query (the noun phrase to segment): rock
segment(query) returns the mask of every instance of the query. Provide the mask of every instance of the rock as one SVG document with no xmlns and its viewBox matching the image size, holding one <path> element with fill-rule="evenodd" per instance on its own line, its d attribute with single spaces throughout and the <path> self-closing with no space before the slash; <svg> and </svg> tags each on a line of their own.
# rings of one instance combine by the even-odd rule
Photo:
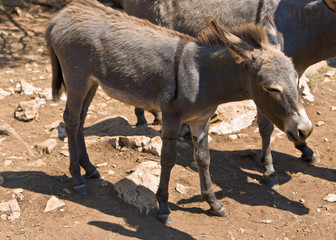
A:
<svg viewBox="0 0 336 240">
<path fill-rule="evenodd" d="M 0 136 L 1 134 L 6 135 L 10 135 L 17 139 L 20 143 L 21 144 L 26 147 L 27 151 L 30 156 L 34 156 L 34 154 L 32 150 L 30 145 L 28 143 L 24 142 L 22 138 L 20 136 L 15 130 L 15 129 L 8 124 L 4 121 L 0 119 Z"/>
<path fill-rule="evenodd" d="M 331 106 L 330 109 L 332 111 L 336 111 L 336 106 Z"/>
<path fill-rule="evenodd" d="M 326 77 L 333 77 L 334 76 L 336 71 L 332 70 L 328 70 L 325 74 Z"/>
<path fill-rule="evenodd" d="M 22 93 L 26 95 L 31 95 L 36 94 L 42 90 L 40 89 L 35 87 L 24 80 L 21 80 L 20 83 L 21 89 L 20 93 Z"/>
<path fill-rule="evenodd" d="M 124 147 L 135 149 L 142 147 L 148 144 L 151 140 L 149 137 L 145 136 L 120 136 L 119 139 L 119 145 L 122 147 L 126 146 Z"/>
<path fill-rule="evenodd" d="M 10 221 L 14 221 L 18 219 L 20 217 L 21 213 L 19 212 L 14 212 L 9 216 L 8 217 L 9 222 Z"/>
<path fill-rule="evenodd" d="M 20 102 L 15 111 L 14 116 L 17 120 L 24 121 L 30 121 L 36 118 L 37 118 L 38 114 L 39 105 L 37 101 L 36 100 L 33 100 L 29 101 L 24 101 Z"/>
<path fill-rule="evenodd" d="M 316 126 L 320 126 L 325 125 L 325 122 L 323 121 L 318 121 L 316 124 Z"/>
<path fill-rule="evenodd" d="M 35 149 L 40 153 L 45 153 L 50 154 L 53 149 L 57 146 L 57 141 L 54 139 L 49 139 L 45 141 L 34 146 Z"/>
<path fill-rule="evenodd" d="M 246 128 L 251 125 L 255 118 L 257 113 L 255 103 L 251 100 L 245 100 L 245 101 L 229 103 L 222 104 L 218 106 L 217 111 L 218 116 L 211 122 L 213 122 L 210 127 L 209 132 L 220 135 L 224 134 L 228 134 L 239 131 L 242 129 Z"/>
<path fill-rule="evenodd" d="M 0 185 L 3 185 L 5 181 L 5 180 L 0 174 Z"/>
<path fill-rule="evenodd" d="M 301 89 L 300 91 L 304 99 L 305 99 L 312 102 L 314 101 L 314 96 L 311 94 L 310 89 L 308 85 L 309 80 L 306 76 L 304 73 L 301 78 L 299 80 L 299 88 Z"/>
<path fill-rule="evenodd" d="M 16 198 L 17 198 L 21 201 L 24 199 L 23 190 L 22 188 L 17 188 L 19 189 L 14 189 L 13 192 Z"/>
<path fill-rule="evenodd" d="M 65 206 L 65 205 L 64 201 L 60 200 L 54 196 L 52 196 L 48 201 L 45 209 L 44 212 L 45 213 L 49 212 L 61 207 Z"/>
<path fill-rule="evenodd" d="M 187 187 L 181 184 L 177 183 L 175 189 L 178 193 L 185 194 L 186 194 L 189 188 L 190 187 Z"/>
<path fill-rule="evenodd" d="M 61 153 L 60 154 L 66 157 L 69 157 L 70 155 L 68 150 L 63 150 L 59 152 Z"/>
<path fill-rule="evenodd" d="M 272 220 L 262 220 L 261 222 L 265 224 L 269 224 L 272 223 Z"/>
<path fill-rule="evenodd" d="M 46 88 L 48 89 L 43 89 L 39 91 L 41 92 L 38 92 L 38 94 L 39 98 L 48 100 L 52 100 L 52 92 L 51 88 Z"/>
<path fill-rule="evenodd" d="M 328 194 L 324 199 L 325 201 L 332 202 L 336 202 L 336 194 Z"/>
<path fill-rule="evenodd" d="M 108 170 L 108 174 L 110 175 L 114 175 L 116 173 L 112 170 Z"/>
<path fill-rule="evenodd" d="M 10 95 L 11 95 L 11 93 L 4 90 L 5 89 L 0 88 L 0 100 L 2 100 L 6 97 Z"/>
<path fill-rule="evenodd" d="M 10 212 L 11 210 L 9 205 L 8 202 L 2 202 L 4 203 L 0 203 L 0 212 Z"/>
<path fill-rule="evenodd" d="M 108 163 L 106 162 L 102 163 L 96 165 L 97 168 L 104 167 L 108 166 Z"/>
<path fill-rule="evenodd" d="M 118 181 L 115 185 L 114 189 L 117 193 L 119 197 L 125 201 L 125 202 L 134 206 L 135 206 L 141 213 L 144 209 L 147 215 L 150 210 L 157 208 L 155 193 L 158 188 L 161 168 L 159 164 L 151 161 L 146 161 L 148 162 L 143 162 L 138 166 L 134 172 L 127 177 Z"/>
<path fill-rule="evenodd" d="M 148 144 L 149 145 L 144 146 L 143 148 L 144 152 L 148 152 L 156 156 L 161 156 L 162 142 L 161 137 L 159 136 L 155 136 L 157 137 L 152 138 Z"/>
<path fill-rule="evenodd" d="M 16 199 L 12 199 L 8 201 L 9 206 L 12 212 L 20 212 L 20 208 Z"/>
<path fill-rule="evenodd" d="M 234 140 L 238 139 L 239 136 L 236 134 L 232 134 L 228 136 L 229 139 L 233 141 Z"/>
</svg>

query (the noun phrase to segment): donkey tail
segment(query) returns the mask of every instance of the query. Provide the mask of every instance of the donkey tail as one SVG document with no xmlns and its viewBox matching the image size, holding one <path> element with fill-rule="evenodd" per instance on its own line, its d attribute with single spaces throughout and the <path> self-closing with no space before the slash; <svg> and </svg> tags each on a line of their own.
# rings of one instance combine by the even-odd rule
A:
<svg viewBox="0 0 336 240">
<path fill-rule="evenodd" d="M 64 81 L 61 67 L 58 59 L 50 42 L 48 41 L 47 45 L 49 52 L 52 70 L 52 96 L 54 100 L 58 100 L 62 94 L 62 85 L 64 88 Z"/>
</svg>

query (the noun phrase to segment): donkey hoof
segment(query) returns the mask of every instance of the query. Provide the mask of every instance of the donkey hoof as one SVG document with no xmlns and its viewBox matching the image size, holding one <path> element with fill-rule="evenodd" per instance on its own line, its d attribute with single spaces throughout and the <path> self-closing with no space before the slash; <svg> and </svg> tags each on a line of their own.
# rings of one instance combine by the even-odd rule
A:
<svg viewBox="0 0 336 240">
<path fill-rule="evenodd" d="M 152 124 L 153 125 L 160 125 L 161 124 L 161 120 L 159 120 L 155 119 Z"/>
<path fill-rule="evenodd" d="M 166 225 L 171 225 L 172 223 L 170 214 L 158 214 L 158 217 L 161 222 Z"/>
<path fill-rule="evenodd" d="M 74 191 L 78 193 L 83 196 L 86 196 L 87 194 L 85 185 L 83 184 L 84 185 L 75 186 L 73 187 Z"/>
<path fill-rule="evenodd" d="M 139 121 L 136 123 L 136 127 L 144 127 L 148 126 L 148 124 L 146 120 L 144 121 Z"/>
<path fill-rule="evenodd" d="M 101 176 L 98 170 L 96 170 L 91 174 L 86 174 L 86 177 L 90 179 L 100 179 L 101 177 Z"/>
<path fill-rule="evenodd" d="M 223 217 L 227 217 L 228 215 L 228 214 L 224 208 L 223 206 L 218 210 L 217 210 L 211 207 L 210 209 L 210 213 L 215 216 Z"/>
<path fill-rule="evenodd" d="M 276 172 L 272 173 L 272 174 L 268 176 L 264 175 L 263 178 L 263 180 L 267 186 L 274 190 L 279 188 L 280 187 L 278 183 L 278 177 Z"/>
<path fill-rule="evenodd" d="M 320 158 L 317 156 L 316 152 L 312 152 L 314 153 L 311 155 L 306 156 L 302 155 L 301 158 L 304 161 L 310 163 L 315 164 L 320 162 Z"/>
</svg>

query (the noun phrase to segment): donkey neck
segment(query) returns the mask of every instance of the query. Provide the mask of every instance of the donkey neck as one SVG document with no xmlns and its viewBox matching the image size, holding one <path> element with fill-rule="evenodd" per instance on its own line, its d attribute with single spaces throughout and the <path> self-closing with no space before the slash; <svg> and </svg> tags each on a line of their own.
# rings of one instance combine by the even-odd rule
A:
<svg viewBox="0 0 336 240">
<path fill-rule="evenodd" d="M 249 79 L 251 75 L 248 68 L 245 64 L 238 64 L 234 62 L 234 60 L 226 48 L 220 48 L 204 46 L 199 46 L 196 44 L 188 44 L 184 50 L 179 68 L 179 75 L 178 84 L 181 89 L 179 89 L 179 96 L 191 102 L 194 102 L 200 105 L 218 105 L 222 103 L 242 100 L 250 98 L 249 89 Z"/>
</svg>

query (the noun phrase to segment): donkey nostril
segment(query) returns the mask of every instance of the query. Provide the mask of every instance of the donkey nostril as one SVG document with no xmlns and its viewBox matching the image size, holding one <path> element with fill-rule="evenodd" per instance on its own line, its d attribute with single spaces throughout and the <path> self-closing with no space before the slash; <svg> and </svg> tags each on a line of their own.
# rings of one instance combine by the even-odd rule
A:
<svg viewBox="0 0 336 240">
<path fill-rule="evenodd" d="M 302 131 L 301 129 L 298 130 L 299 138 L 301 139 L 305 139 L 305 135 Z"/>
</svg>

